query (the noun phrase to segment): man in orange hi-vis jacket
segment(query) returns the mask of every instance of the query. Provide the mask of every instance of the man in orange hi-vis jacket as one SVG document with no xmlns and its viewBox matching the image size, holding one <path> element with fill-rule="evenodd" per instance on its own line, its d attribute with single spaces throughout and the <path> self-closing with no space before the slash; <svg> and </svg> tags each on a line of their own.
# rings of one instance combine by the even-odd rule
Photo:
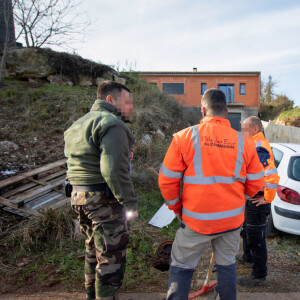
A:
<svg viewBox="0 0 300 300">
<path fill-rule="evenodd" d="M 217 265 L 218 277 L 217 291 L 222 300 L 236 300 L 236 264 L 235 257 L 239 249 L 240 229 L 244 221 L 245 198 L 253 197 L 264 185 L 262 168 L 253 142 L 249 140 L 243 140 L 240 133 L 231 128 L 229 120 L 225 118 L 227 114 L 226 100 L 225 95 L 222 91 L 215 89 L 205 91 L 201 102 L 203 118 L 200 124 L 187 128 L 174 134 L 173 138 L 165 157 L 159 173 L 159 186 L 166 204 L 169 208 L 174 211 L 181 223 L 176 235 L 172 248 L 169 276 L 167 300 L 184 300 L 188 298 L 193 273 L 207 244 L 211 243 Z M 180 196 L 180 184 L 181 180 L 183 185 L 182 194 Z"/>
<path fill-rule="evenodd" d="M 257 116 L 252 116 L 243 121 L 242 126 L 242 134 L 244 138 L 252 140 L 255 144 L 258 155 L 263 168 L 265 185 L 264 189 L 251 199 L 247 200 L 245 211 L 245 221 L 241 235 L 243 239 L 243 248 L 244 252 L 242 256 L 237 256 L 237 261 L 243 263 L 247 266 L 253 268 L 251 276 L 245 275 L 238 277 L 237 282 L 243 286 L 260 286 L 265 285 L 267 273 L 267 250 L 265 237 L 266 227 L 266 220 L 267 216 L 270 212 L 270 204 L 275 197 L 277 190 L 277 186 L 280 178 L 278 175 L 277 169 L 274 162 L 274 157 L 269 143 L 264 136 L 262 124 L 261 120 Z"/>
</svg>

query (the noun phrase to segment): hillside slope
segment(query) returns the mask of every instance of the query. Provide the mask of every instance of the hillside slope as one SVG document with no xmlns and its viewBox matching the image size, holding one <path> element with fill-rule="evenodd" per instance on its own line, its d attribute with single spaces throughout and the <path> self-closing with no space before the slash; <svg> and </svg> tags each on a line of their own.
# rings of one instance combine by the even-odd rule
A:
<svg viewBox="0 0 300 300">
<path fill-rule="evenodd" d="M 6 86 L 2 87 L 0 91 L 0 142 L 7 141 L 15 144 L 20 148 L 16 149 L 1 146 L 0 157 L 0 180 L 12 175 L 3 175 L 6 170 L 16 174 L 30 170 L 38 166 L 55 161 L 64 157 L 63 148 L 64 150 L 63 132 L 77 119 L 89 111 L 96 97 L 96 88 L 90 88 L 50 85 L 52 84 L 35 84 L 19 81 L 8 81 Z M 186 119 L 184 108 L 171 97 L 163 93 L 156 88 L 139 79 L 135 74 L 127 73 L 128 85 L 134 94 L 134 110 L 133 123 L 129 124 L 137 139 L 135 160 L 138 170 L 140 165 L 157 168 L 161 162 L 172 133 L 189 125 Z M 139 141 L 147 133 L 151 135 L 153 141 L 150 147 L 143 146 Z M 167 135 L 164 140 L 154 134 L 159 129 Z"/>
</svg>

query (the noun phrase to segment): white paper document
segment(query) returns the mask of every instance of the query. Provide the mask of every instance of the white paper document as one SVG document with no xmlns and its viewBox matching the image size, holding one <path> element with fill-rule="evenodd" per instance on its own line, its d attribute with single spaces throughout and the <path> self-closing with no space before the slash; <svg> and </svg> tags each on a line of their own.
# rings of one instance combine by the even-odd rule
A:
<svg viewBox="0 0 300 300">
<path fill-rule="evenodd" d="M 168 208 L 164 203 L 152 218 L 149 222 L 148 224 L 161 228 L 164 227 L 168 225 L 174 220 L 176 216 L 174 212 L 168 209 Z"/>
</svg>

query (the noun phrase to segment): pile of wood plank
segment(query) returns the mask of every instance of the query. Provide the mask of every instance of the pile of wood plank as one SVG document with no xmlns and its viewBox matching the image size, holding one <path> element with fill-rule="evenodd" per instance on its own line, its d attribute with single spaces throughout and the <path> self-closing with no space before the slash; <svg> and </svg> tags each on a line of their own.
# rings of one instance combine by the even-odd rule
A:
<svg viewBox="0 0 300 300">
<path fill-rule="evenodd" d="M 0 207 L 8 211 L 27 217 L 40 216 L 43 210 L 50 209 L 56 210 L 67 205 L 70 199 L 65 197 L 64 186 L 66 175 L 66 159 L 64 159 L 59 161 L 40 167 L 28 172 L 0 181 Z"/>
</svg>

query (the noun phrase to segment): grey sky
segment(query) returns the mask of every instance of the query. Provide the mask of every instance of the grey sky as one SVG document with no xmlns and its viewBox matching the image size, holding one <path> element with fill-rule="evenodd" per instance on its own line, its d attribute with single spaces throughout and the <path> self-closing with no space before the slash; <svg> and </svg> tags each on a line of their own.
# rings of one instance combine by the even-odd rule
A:
<svg viewBox="0 0 300 300">
<path fill-rule="evenodd" d="M 233 0 L 229 1 L 217 0 L 123 0 L 84 0 L 81 11 L 85 11 L 94 22 L 91 29 L 83 44 L 77 45 L 79 54 L 84 57 L 120 68 L 148 71 L 191 71 L 194 66 L 200 71 L 261 71 L 263 81 L 271 74 L 273 79 L 278 82 L 275 92 L 285 94 L 294 101 L 296 105 L 300 105 L 300 93 L 299 89 L 300 73 L 300 1 L 284 0 Z"/>
</svg>

